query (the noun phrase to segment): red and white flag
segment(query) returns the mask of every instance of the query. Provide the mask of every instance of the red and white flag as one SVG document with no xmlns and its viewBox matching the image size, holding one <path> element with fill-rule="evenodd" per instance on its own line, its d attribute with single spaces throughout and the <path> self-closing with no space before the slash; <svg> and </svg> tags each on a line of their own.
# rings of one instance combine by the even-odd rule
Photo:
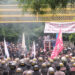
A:
<svg viewBox="0 0 75 75">
<path fill-rule="evenodd" d="M 56 42 L 56 44 L 53 51 L 51 55 L 51 59 L 53 59 L 59 55 L 59 54 L 63 49 L 63 45 L 62 34 L 61 29 L 60 29 Z"/>
</svg>

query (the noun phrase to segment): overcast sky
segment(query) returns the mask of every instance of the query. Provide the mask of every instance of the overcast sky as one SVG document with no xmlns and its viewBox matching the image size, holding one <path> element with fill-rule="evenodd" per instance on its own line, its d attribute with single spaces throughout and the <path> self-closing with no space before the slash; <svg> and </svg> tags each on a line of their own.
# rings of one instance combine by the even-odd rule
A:
<svg viewBox="0 0 75 75">
<path fill-rule="evenodd" d="M 17 4 L 17 0 L 0 0 L 0 4 Z"/>
</svg>

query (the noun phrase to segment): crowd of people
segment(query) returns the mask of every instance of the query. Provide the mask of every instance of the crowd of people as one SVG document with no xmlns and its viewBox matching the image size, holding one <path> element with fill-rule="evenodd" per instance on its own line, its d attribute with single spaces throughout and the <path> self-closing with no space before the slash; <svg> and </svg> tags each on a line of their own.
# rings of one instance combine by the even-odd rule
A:
<svg viewBox="0 0 75 75">
<path fill-rule="evenodd" d="M 33 47 L 32 49 L 33 46 L 33 43 L 30 44 L 29 50 L 26 49 L 24 53 L 24 50 L 22 46 L 22 43 L 21 42 L 14 44 L 16 43 L 10 42 L 11 43 L 7 42 L 7 46 L 9 54 L 10 54 L 10 58 L 14 58 L 12 59 L 19 57 L 20 59 L 21 54 L 25 54 L 26 57 L 31 56 L 32 56 Z M 41 52 L 43 56 L 44 54 L 44 42 L 45 40 L 49 40 L 50 39 L 49 36 L 40 36 L 37 40 L 35 47 L 36 45 L 36 52 L 37 56 L 41 56 L 40 54 Z M 0 59 L 2 57 L 6 57 L 4 47 L 4 42 L 2 40 L 0 43 Z M 45 56 L 50 56 L 50 53 L 48 48 L 47 51 L 45 54 Z M 51 50 L 52 48 L 53 50 L 52 46 L 53 48 L 52 44 L 51 42 Z"/>
<path fill-rule="evenodd" d="M 72 53 L 68 54 L 70 53 L 63 54 L 65 53 L 61 53 L 59 56 L 53 59 L 52 59 L 49 57 L 36 56 L 35 58 L 31 56 L 27 57 L 26 57 L 23 55 L 22 54 L 20 58 L 18 58 L 18 57 L 13 59 L 9 58 L 1 58 L 0 61 L 0 75 L 74 75 L 75 73 L 75 56 L 72 55 Z"/>
<path fill-rule="evenodd" d="M 49 49 L 44 51 L 43 40 L 45 39 L 41 40 L 42 39 L 41 36 L 38 40 L 38 42 L 36 44 L 36 54 L 35 58 L 32 54 L 33 49 L 31 44 L 31 47 L 28 49 L 30 50 L 25 53 L 23 53 L 23 49 L 21 43 L 13 44 L 15 43 L 8 43 L 7 41 L 7 45 L 10 56 L 10 58 L 6 58 L 4 48 L 4 42 L 0 42 L 0 75 L 75 75 L 75 48 L 68 47 L 64 47 L 63 51 L 60 53 L 58 57 L 56 57 L 53 59 L 50 58 L 52 49 L 52 47 L 49 51 Z"/>
<path fill-rule="evenodd" d="M 10 58 L 15 58 L 20 57 L 22 49 L 22 47 L 20 43 L 16 44 L 15 44 L 11 42 L 12 43 L 7 42 L 7 46 L 9 54 L 10 54 Z M 4 41 L 0 42 L 0 58 L 5 57 L 6 57 L 4 47 L 4 42 L 2 42 Z"/>
</svg>

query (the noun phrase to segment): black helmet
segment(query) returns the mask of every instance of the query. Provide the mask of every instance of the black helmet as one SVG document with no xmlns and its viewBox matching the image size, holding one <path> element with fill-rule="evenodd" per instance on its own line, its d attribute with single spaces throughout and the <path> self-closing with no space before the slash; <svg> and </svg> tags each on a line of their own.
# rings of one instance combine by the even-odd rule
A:
<svg viewBox="0 0 75 75">
<path fill-rule="evenodd" d="M 25 66 L 25 64 L 26 63 L 22 62 L 20 64 L 21 68 L 23 66 Z"/>
<path fill-rule="evenodd" d="M 25 66 L 25 63 L 23 59 L 21 59 L 19 64 L 21 67 Z"/>
<path fill-rule="evenodd" d="M 10 68 L 11 70 L 15 70 L 16 69 L 16 65 L 12 64 L 11 64 Z"/>
<path fill-rule="evenodd" d="M 11 64 L 9 66 L 11 70 L 15 70 L 16 68 L 16 63 L 15 62 L 11 62 Z"/>
</svg>

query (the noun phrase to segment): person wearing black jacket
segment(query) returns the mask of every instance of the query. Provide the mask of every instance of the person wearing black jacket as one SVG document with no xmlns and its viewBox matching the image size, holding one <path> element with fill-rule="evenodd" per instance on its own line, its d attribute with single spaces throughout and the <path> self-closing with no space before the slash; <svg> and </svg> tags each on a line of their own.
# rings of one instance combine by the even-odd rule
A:
<svg viewBox="0 0 75 75">
<path fill-rule="evenodd" d="M 64 62 L 64 66 L 66 67 L 65 75 L 71 75 L 70 68 L 68 64 L 66 63 L 68 62 Z"/>
</svg>

